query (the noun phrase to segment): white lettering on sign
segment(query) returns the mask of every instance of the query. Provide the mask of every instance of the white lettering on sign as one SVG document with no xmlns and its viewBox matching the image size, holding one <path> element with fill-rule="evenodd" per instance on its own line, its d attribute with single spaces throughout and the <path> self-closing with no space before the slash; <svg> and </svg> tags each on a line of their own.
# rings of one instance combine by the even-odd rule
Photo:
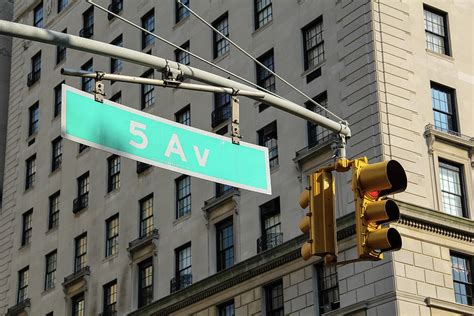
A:
<svg viewBox="0 0 474 316">
<path fill-rule="evenodd" d="M 209 154 L 209 150 L 207 149 L 204 150 L 204 154 L 202 157 L 201 154 L 199 151 L 199 149 L 197 146 L 193 146 L 195 153 L 197 159 L 199 164 L 201 167 L 205 167 L 207 162 L 207 159 Z"/>
<path fill-rule="evenodd" d="M 135 121 L 130 121 L 130 133 L 141 138 L 141 143 L 138 143 L 133 140 L 130 140 L 129 144 L 139 149 L 144 149 L 146 148 L 148 144 L 148 140 L 144 132 L 138 129 L 146 130 L 146 125 Z"/>
<path fill-rule="evenodd" d="M 165 156 L 169 158 L 171 154 L 171 153 L 178 154 L 183 162 L 187 162 L 186 158 L 178 137 L 176 133 L 174 133 L 171 138 L 168 145 L 167 149 L 165 153 Z"/>
</svg>

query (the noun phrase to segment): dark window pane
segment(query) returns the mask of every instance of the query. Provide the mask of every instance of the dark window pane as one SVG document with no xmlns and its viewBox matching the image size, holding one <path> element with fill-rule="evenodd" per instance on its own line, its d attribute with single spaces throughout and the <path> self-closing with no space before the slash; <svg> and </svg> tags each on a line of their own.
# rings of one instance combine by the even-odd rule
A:
<svg viewBox="0 0 474 316">
<path fill-rule="evenodd" d="M 32 209 L 22 215 L 22 246 L 24 246 L 31 243 L 32 233 L 32 219 L 33 209 Z"/>
<path fill-rule="evenodd" d="M 259 65 L 258 64 L 256 68 L 257 72 L 257 84 L 261 87 L 267 90 L 274 92 L 275 90 L 275 76 L 270 72 L 264 68 Z M 274 71 L 274 60 L 273 49 L 258 58 L 258 61 L 271 70 Z"/>
<path fill-rule="evenodd" d="M 142 27 L 148 31 L 153 33 L 155 29 L 155 27 L 154 10 L 150 10 L 146 15 L 142 17 Z M 155 39 L 153 36 L 148 33 L 144 32 L 142 32 L 142 50 L 153 43 L 154 43 Z"/>
<path fill-rule="evenodd" d="M 190 13 L 188 9 L 180 4 L 180 3 L 176 1 L 176 10 L 175 8 L 176 14 L 176 23 L 177 23 L 185 18 L 189 16 Z M 188 7 L 189 7 L 189 0 L 181 0 L 180 2 Z"/>
<path fill-rule="evenodd" d="M 92 78 L 82 78 L 82 90 L 86 92 L 92 93 L 94 89 L 94 79 Z M 87 71 L 89 72 L 93 72 L 93 61 L 91 58 L 89 61 L 84 64 L 81 68 L 81 70 Z"/>
<path fill-rule="evenodd" d="M 304 59 L 304 69 L 306 70 L 311 68 L 315 66 L 324 61 L 324 43 L 322 35 L 323 30 L 322 17 L 319 17 L 314 21 L 309 24 L 302 29 L 303 35 Z"/>
<path fill-rule="evenodd" d="M 34 21 L 33 25 L 36 27 L 42 28 L 44 26 L 43 19 L 43 2 L 42 2 L 34 8 Z"/>
<path fill-rule="evenodd" d="M 319 265 L 316 267 L 318 279 L 320 311 L 321 314 L 328 312 L 335 309 L 339 308 L 339 290 L 338 285 L 337 266 L 327 266 Z"/>
<path fill-rule="evenodd" d="M 272 20 L 272 1 L 270 0 L 254 0 L 255 6 L 255 29 L 257 29 L 265 25 Z"/>
<path fill-rule="evenodd" d="M 225 54 L 225 53 L 229 52 L 230 48 L 230 44 L 229 44 L 228 40 L 218 33 L 213 31 L 213 41 L 214 59 Z M 225 36 L 228 37 L 229 35 L 229 31 L 228 16 L 226 12 L 225 14 L 218 19 L 212 23 L 212 26 Z"/>
<path fill-rule="evenodd" d="M 117 281 L 113 281 L 113 282 L 103 286 L 103 295 L 104 299 L 103 310 L 103 316 L 116 316 L 117 314 Z"/>
<path fill-rule="evenodd" d="M 114 216 L 107 220 L 106 223 L 106 251 L 105 256 L 107 257 L 116 254 L 118 251 L 118 247 L 119 225 L 119 217 L 118 215 L 114 215 Z"/>
<path fill-rule="evenodd" d="M 270 168 L 277 166 L 279 164 L 278 155 L 278 144 L 277 125 L 276 120 L 258 131 L 259 145 L 267 147 L 269 151 L 269 160 Z"/>
<path fill-rule="evenodd" d="M 265 293 L 266 307 L 267 315 L 272 316 L 284 316 L 283 295 L 283 287 L 282 282 L 283 281 L 279 280 L 269 285 L 265 286 Z"/>
<path fill-rule="evenodd" d="M 176 182 L 177 209 L 176 218 L 179 218 L 191 212 L 191 178 L 188 176 L 184 176 L 177 179 Z"/>
<path fill-rule="evenodd" d="M 148 107 L 153 105 L 155 102 L 155 86 L 146 84 L 142 84 L 141 87 L 141 109 L 144 109 Z M 153 79 L 154 77 L 154 71 L 151 69 L 140 77 Z"/>
<path fill-rule="evenodd" d="M 217 271 L 223 270 L 231 267 L 234 263 L 234 254 L 233 231 L 233 222 L 231 218 L 216 224 L 216 234 L 217 266 Z"/>
<path fill-rule="evenodd" d="M 426 41 L 426 46 L 428 50 L 441 54 L 449 55 L 448 40 L 446 21 L 446 14 L 440 11 L 434 10 L 430 8 L 424 7 L 424 18 Z"/>
<path fill-rule="evenodd" d="M 152 257 L 138 264 L 139 272 L 138 297 L 138 308 L 149 304 L 153 301 L 153 268 Z"/>
<path fill-rule="evenodd" d="M 455 301 L 458 303 L 472 306 L 473 304 L 474 279 L 473 274 L 473 262 L 472 257 L 469 257 L 455 254 L 451 254 L 452 271 L 454 287 L 455 295 Z"/>
<path fill-rule="evenodd" d="M 140 237 L 144 237 L 149 235 L 152 233 L 153 229 L 153 195 L 150 195 L 140 200 L 139 204 L 140 208 Z"/>
<path fill-rule="evenodd" d="M 45 256 L 45 262 L 46 260 L 45 266 L 46 264 L 45 281 L 45 290 L 47 290 L 55 287 L 56 274 L 57 262 L 57 251 L 55 251 Z"/>
<path fill-rule="evenodd" d="M 463 188 L 461 168 L 458 166 L 446 163 L 447 162 L 440 162 L 439 166 L 442 201 L 443 212 L 460 217 L 464 216 L 464 203 Z"/>
<path fill-rule="evenodd" d="M 74 272 L 76 273 L 85 268 L 87 264 L 87 236 L 88 235 L 84 234 L 75 239 L 75 259 Z"/>
<path fill-rule="evenodd" d="M 26 300 L 28 296 L 29 275 L 29 267 L 26 267 L 18 272 L 18 286 L 17 299 L 17 303 L 19 304 Z"/>
</svg>

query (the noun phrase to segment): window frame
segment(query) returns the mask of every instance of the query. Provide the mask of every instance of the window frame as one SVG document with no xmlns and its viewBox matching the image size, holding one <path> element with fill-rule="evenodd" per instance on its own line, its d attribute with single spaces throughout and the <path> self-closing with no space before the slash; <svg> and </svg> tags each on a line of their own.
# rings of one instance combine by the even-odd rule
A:
<svg viewBox="0 0 474 316">
<path fill-rule="evenodd" d="M 147 13 L 141 17 L 141 24 L 142 28 L 147 30 L 152 33 L 154 33 L 155 29 L 155 21 L 154 8 L 150 10 Z M 141 46 L 142 50 L 150 46 L 155 42 L 155 38 L 151 35 L 143 31 L 142 30 L 142 35 Z M 149 25 L 153 25 L 152 26 L 149 30 L 148 27 Z M 148 20 L 152 19 L 152 23 Z"/>
<path fill-rule="evenodd" d="M 89 78 L 83 77 L 81 81 L 81 90 L 83 90 L 85 92 L 92 93 L 94 89 L 94 80 L 93 78 Z M 85 63 L 81 66 L 81 70 L 92 72 L 93 70 L 93 58 L 91 58 Z"/>
<path fill-rule="evenodd" d="M 154 194 L 152 193 L 139 200 L 139 238 L 143 238 L 150 235 L 153 231 L 154 227 Z M 146 213 L 148 213 L 148 209 L 152 211 L 145 218 L 144 215 Z M 146 206 L 149 201 L 150 205 Z"/>
<path fill-rule="evenodd" d="M 455 296 L 455 303 L 471 306 L 473 306 L 474 300 L 474 261 L 472 256 L 467 255 L 456 252 L 450 252 L 450 259 L 452 267 L 452 271 L 451 273 L 453 281 L 453 288 Z M 467 271 L 466 273 L 469 278 L 470 275 L 471 280 L 462 281 L 464 280 L 456 280 L 454 272 L 455 268 L 454 267 L 453 257 L 460 259 L 466 260 L 467 266 L 466 264 Z M 466 286 L 466 288 L 470 288 L 470 298 L 466 292 L 467 303 L 458 301 L 456 289 L 456 283 Z"/>
<path fill-rule="evenodd" d="M 178 285 L 178 289 L 182 289 L 191 284 L 183 284 L 182 279 L 185 275 L 190 275 L 192 281 L 192 251 L 191 242 L 189 242 L 175 249 L 175 279 Z M 180 268 L 180 262 L 187 262 L 189 257 L 189 264 L 182 268 Z M 182 253 L 189 249 L 189 256 L 182 257 Z"/>
<path fill-rule="evenodd" d="M 176 1 L 175 6 L 175 25 L 188 17 L 189 17 L 190 13 L 188 9 L 180 4 L 180 3 Z M 180 1 L 188 7 L 190 7 L 189 2 L 191 1 L 187 0 L 182 0 Z"/>
<path fill-rule="evenodd" d="M 276 91 L 276 80 L 274 75 L 267 70 L 261 66 L 255 63 L 256 67 L 256 81 L 257 85 L 269 91 L 274 92 Z M 274 72 L 275 70 L 275 64 L 274 51 L 272 47 L 271 49 L 266 52 L 257 58 L 258 61 Z M 271 62 L 268 61 L 271 59 Z M 267 82 L 270 81 L 270 84 Z"/>
<path fill-rule="evenodd" d="M 117 279 L 111 281 L 104 285 L 103 286 L 103 308 L 102 315 L 107 316 L 113 316 L 117 315 L 117 304 L 118 288 Z"/>
<path fill-rule="evenodd" d="M 123 61 L 120 59 L 114 58 L 110 58 L 110 73 L 113 74 L 117 73 L 123 70 Z M 120 47 L 123 47 L 123 34 L 121 34 L 117 36 L 110 44 L 113 45 Z M 112 84 L 115 81 L 111 81 Z"/>
<path fill-rule="evenodd" d="M 153 301 L 154 289 L 153 291 L 154 281 L 154 277 L 153 256 L 138 263 L 138 308 L 145 306 L 149 304 Z M 151 267 L 151 277 L 146 270 Z M 151 280 L 151 285 L 146 283 Z"/>
<path fill-rule="evenodd" d="M 259 10 L 258 8 L 259 6 L 259 2 L 265 1 L 263 0 L 254 0 L 254 16 L 255 30 L 257 30 L 261 28 L 269 23 L 273 20 L 273 13 L 272 0 L 268 0 L 268 1 L 267 5 L 266 5 Z M 263 19 L 260 19 L 260 13 L 264 13 L 268 8 L 270 13 L 266 15 L 265 15 Z"/>
<path fill-rule="evenodd" d="M 230 44 L 228 40 L 213 30 L 212 32 L 213 36 L 213 58 L 215 59 L 221 56 L 223 56 L 230 52 Z M 212 22 L 212 26 L 223 34 L 228 38 L 230 33 L 229 30 L 229 22 L 228 18 L 229 18 L 228 12 L 226 12 Z M 221 47 L 219 47 L 221 43 L 223 43 Z M 221 28 L 221 23 L 223 25 Z"/>
<path fill-rule="evenodd" d="M 44 12 L 43 1 L 41 1 L 33 10 L 33 26 L 36 27 L 43 28 L 44 26 Z"/>
<path fill-rule="evenodd" d="M 55 288 L 56 279 L 57 261 L 57 251 L 56 249 L 45 255 L 45 276 L 44 291 L 49 290 Z M 50 258 L 54 258 L 52 263 L 49 260 Z"/>
<path fill-rule="evenodd" d="M 190 54 L 188 53 L 190 50 L 190 40 L 185 41 L 180 47 L 181 48 L 185 50 L 186 50 L 186 52 L 180 49 L 175 49 L 174 54 L 175 52 L 175 61 L 181 64 L 186 65 L 190 65 Z M 183 54 L 182 56 L 180 55 Z"/>
<path fill-rule="evenodd" d="M 155 91 L 155 86 L 146 84 L 142 84 L 140 85 L 141 91 L 140 95 L 141 97 L 141 110 L 143 110 L 150 107 L 154 105 L 156 100 Z M 140 77 L 145 78 L 155 79 L 154 78 L 154 69 L 149 69 Z"/>
<path fill-rule="evenodd" d="M 105 256 L 106 258 L 114 255 L 118 253 L 119 237 L 119 230 L 120 226 L 119 215 L 118 213 L 106 219 L 105 231 L 106 233 L 105 239 L 106 237 L 105 250 Z"/>
<path fill-rule="evenodd" d="M 56 65 L 60 64 L 60 63 L 66 59 L 66 47 L 64 46 L 56 46 Z M 61 32 L 67 34 L 67 28 Z"/>
<path fill-rule="evenodd" d="M 59 226 L 59 220 L 60 206 L 59 208 L 60 202 L 60 191 L 58 191 L 53 194 L 49 196 L 49 202 L 48 223 L 48 230 L 50 230 Z"/>
<path fill-rule="evenodd" d="M 85 314 L 80 314 L 81 310 L 83 313 L 85 310 L 85 296 L 84 292 L 82 292 L 77 294 L 71 298 L 71 315 L 74 316 L 78 316 L 83 315 Z M 81 303 L 82 301 L 82 305 Z"/>
<path fill-rule="evenodd" d="M 234 240 L 234 232 L 233 217 L 231 216 L 215 224 L 216 234 L 216 270 L 221 271 L 233 266 L 235 262 L 235 258 L 234 247 L 235 249 Z M 226 237 L 224 235 L 224 231 L 230 227 L 231 234 L 231 245 L 226 247 L 225 242 Z M 232 261 L 228 266 L 227 261 L 227 256 L 226 256 L 228 252 L 231 252 Z"/>
<path fill-rule="evenodd" d="M 61 12 L 68 6 L 69 2 L 68 0 L 58 0 L 57 13 L 60 13 Z"/>
<path fill-rule="evenodd" d="M 321 15 L 303 27 L 301 30 L 303 38 L 303 45 L 304 67 L 304 71 L 316 68 L 316 67 L 325 61 L 324 37 L 323 36 L 324 29 L 323 28 L 323 16 Z M 319 46 L 322 46 L 322 54 L 318 54 L 317 61 L 316 63 L 311 63 L 310 65 L 310 60 L 309 56 L 310 52 L 314 50 L 317 51 Z M 311 47 L 308 47 L 308 43 L 307 32 L 314 28 L 315 30 L 315 45 Z M 321 39 L 318 43 L 317 39 L 320 34 Z M 318 28 L 319 23 L 321 31 L 319 33 Z M 316 59 L 315 57 L 311 61 Z M 319 57 L 322 55 L 322 58 Z"/>
<path fill-rule="evenodd" d="M 87 232 L 84 233 L 76 237 L 74 241 L 74 273 L 77 273 L 84 269 L 87 265 Z M 81 240 L 85 240 L 83 244 L 81 244 Z"/>
<path fill-rule="evenodd" d="M 259 145 L 267 147 L 269 151 L 269 162 L 270 168 L 274 168 L 279 166 L 278 138 L 277 121 L 278 120 L 274 120 L 274 121 L 266 125 L 257 131 Z M 271 136 L 274 135 L 274 137 Z"/>
<path fill-rule="evenodd" d="M 34 154 L 28 158 L 25 163 L 26 167 L 25 174 L 25 190 L 27 190 L 34 187 L 36 180 L 36 154 Z"/>
<path fill-rule="evenodd" d="M 464 164 L 454 162 L 443 158 L 439 158 L 438 161 L 439 178 L 439 182 L 440 186 L 439 187 L 441 206 L 440 210 L 442 213 L 454 216 L 468 218 L 469 210 L 468 212 L 468 207 L 465 184 L 466 184 L 464 173 Z M 461 214 L 457 215 L 449 213 L 444 210 L 443 194 L 445 191 L 443 191 L 443 186 L 441 176 L 441 170 L 442 168 L 457 172 L 459 176 L 460 196 L 452 192 L 446 191 L 446 193 L 450 195 L 455 195 L 460 197 L 461 205 Z"/>
<path fill-rule="evenodd" d="M 189 214 L 191 214 L 192 210 L 192 203 L 191 199 L 192 195 L 191 188 L 192 188 L 191 183 L 191 177 L 187 175 L 183 175 L 175 179 L 176 209 L 176 219 L 181 218 Z M 189 189 L 189 193 L 182 195 L 181 192 L 185 192 Z M 189 182 L 186 183 L 180 188 L 182 181 Z M 187 204 L 183 204 L 187 201 L 190 203 Z M 183 205 L 180 207 L 181 202 Z"/>
<path fill-rule="evenodd" d="M 218 305 L 217 306 L 217 316 L 235 316 L 235 304 L 234 299 L 232 299 L 230 300 L 225 302 Z M 230 313 L 232 313 L 229 315 L 228 312 L 227 308 L 229 307 L 232 306 Z"/>
<path fill-rule="evenodd" d="M 113 191 L 118 190 L 120 187 L 120 182 L 121 164 L 121 160 L 120 156 L 116 155 L 111 155 L 111 156 L 107 158 L 107 192 L 109 193 Z"/>
<path fill-rule="evenodd" d="M 330 138 L 332 131 L 328 130 L 320 125 L 307 121 L 307 136 L 308 148 L 312 148 L 320 144 Z M 307 109 L 325 117 L 328 117 L 328 112 L 322 109 L 311 102 L 307 101 L 305 105 Z M 322 106 L 327 109 L 328 107 L 328 100 L 327 91 L 324 91 L 312 99 Z"/>
<path fill-rule="evenodd" d="M 448 56 L 452 56 L 450 44 L 449 29 L 448 13 L 423 3 L 423 17 L 425 36 L 425 46 L 427 50 L 434 53 Z M 443 30 L 445 34 L 444 36 L 441 35 L 428 30 L 427 31 L 426 24 L 426 16 L 425 12 L 430 12 L 428 13 L 434 14 L 442 18 L 443 22 Z M 428 48 L 428 39 L 427 35 L 428 33 L 443 39 L 444 48 L 444 52 L 442 53 Z"/>
<path fill-rule="evenodd" d="M 445 132 L 450 133 L 459 133 L 459 125 L 457 111 L 456 90 L 447 86 L 431 81 L 430 86 L 431 105 L 433 112 L 433 121 L 435 129 Z M 435 100 L 441 101 L 433 97 L 434 90 L 439 93 L 443 93 L 447 95 L 448 107 L 448 111 L 450 107 L 451 113 L 443 111 L 435 108 Z M 451 118 L 452 129 L 449 129 L 449 122 L 448 125 L 448 129 L 444 129 L 443 127 L 437 125 L 436 117 L 436 113 L 440 113 L 442 115 L 446 115 L 450 120 Z"/>
<path fill-rule="evenodd" d="M 338 279 L 337 266 L 325 266 L 322 264 L 316 264 L 315 267 L 316 278 L 317 280 L 318 298 L 319 312 L 321 315 L 327 312 L 332 311 L 340 307 L 340 294 L 339 290 Z M 329 293 L 333 293 L 334 291 L 338 294 L 333 294 L 339 298 L 339 299 L 334 301 L 329 301 L 329 298 L 326 298 L 323 296 Z M 327 284 L 328 278 L 331 283 L 335 284 Z M 324 305 L 323 301 L 327 304 Z M 335 278 L 335 283 L 334 280 L 334 276 Z"/>
<path fill-rule="evenodd" d="M 88 195 L 90 186 L 90 180 L 89 171 L 86 172 L 77 178 L 77 197 L 80 198 L 83 196 Z M 87 205 L 89 203 L 85 203 L 87 207 Z"/>
<path fill-rule="evenodd" d="M 175 114 L 175 121 L 181 124 L 189 126 L 191 125 L 191 115 L 190 104 L 188 104 L 185 106 L 177 112 Z M 183 118 L 184 115 L 184 120 Z"/>
<path fill-rule="evenodd" d="M 266 315 L 271 316 L 275 316 L 284 315 L 284 302 L 283 285 L 282 278 L 278 280 L 274 281 L 264 286 L 265 299 Z M 277 299 L 281 296 L 281 306 L 275 306 L 274 308 L 273 300 L 274 302 L 273 290 L 277 287 L 281 287 L 281 295 L 278 295 L 276 298 Z"/>
<path fill-rule="evenodd" d="M 61 113 L 62 109 L 62 85 L 65 84 L 65 81 L 62 81 L 61 83 L 57 85 L 54 89 L 54 99 L 53 114 L 53 118 L 54 118 L 58 117 Z"/>
<path fill-rule="evenodd" d="M 51 153 L 51 172 L 53 172 L 60 168 L 62 164 L 62 155 L 63 151 L 62 138 L 61 136 L 57 136 L 51 143 L 52 152 Z"/>
<path fill-rule="evenodd" d="M 83 12 L 82 17 L 82 22 L 83 27 L 81 31 L 82 31 L 82 35 L 81 36 L 85 38 L 89 38 L 93 37 L 94 33 L 94 7 L 92 6 Z"/>
<path fill-rule="evenodd" d="M 19 304 L 23 302 L 27 299 L 28 299 L 29 276 L 29 266 L 27 266 L 22 269 L 18 271 L 18 278 L 17 299 L 17 304 Z"/>
<path fill-rule="evenodd" d="M 31 244 L 32 236 L 33 213 L 33 208 L 32 208 L 22 214 L 22 221 L 21 246 L 23 247 L 28 245 Z"/>
<path fill-rule="evenodd" d="M 28 126 L 29 126 L 28 132 L 28 136 L 30 137 L 38 133 L 39 127 L 39 101 L 36 101 L 33 105 L 29 107 L 29 122 Z"/>
</svg>

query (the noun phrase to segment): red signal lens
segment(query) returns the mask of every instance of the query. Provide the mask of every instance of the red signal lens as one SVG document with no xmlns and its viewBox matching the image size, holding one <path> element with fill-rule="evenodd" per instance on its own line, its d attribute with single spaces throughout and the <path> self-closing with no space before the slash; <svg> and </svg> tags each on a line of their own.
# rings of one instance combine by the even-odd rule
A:
<svg viewBox="0 0 474 316">
<path fill-rule="evenodd" d="M 380 191 L 370 191 L 372 192 L 367 192 L 366 195 L 373 199 L 378 199 L 379 195 L 380 195 Z"/>
</svg>

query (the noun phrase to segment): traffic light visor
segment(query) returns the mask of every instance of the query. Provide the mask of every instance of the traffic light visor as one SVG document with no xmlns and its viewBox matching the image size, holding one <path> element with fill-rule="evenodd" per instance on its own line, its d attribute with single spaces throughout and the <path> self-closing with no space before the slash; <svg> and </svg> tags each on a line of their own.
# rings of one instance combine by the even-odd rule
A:
<svg viewBox="0 0 474 316">
<path fill-rule="evenodd" d="M 367 239 L 367 245 L 371 248 L 380 250 L 380 252 L 383 252 L 401 249 L 402 244 L 402 240 L 399 232 L 394 228 L 383 228 L 369 233 Z"/>
<path fill-rule="evenodd" d="M 378 226 L 379 225 L 390 222 L 398 221 L 400 217 L 400 212 L 398 206 L 395 201 L 388 199 L 384 199 L 386 200 L 381 200 L 373 202 L 368 203 L 366 207 L 365 216 L 367 221 L 375 222 Z"/>
<path fill-rule="evenodd" d="M 379 191 L 378 197 L 399 192 L 403 192 L 407 186 L 407 180 L 405 170 L 397 160 L 390 160 L 389 161 L 381 162 L 364 166 L 360 171 L 359 178 L 359 184 L 365 192 Z"/>
</svg>

